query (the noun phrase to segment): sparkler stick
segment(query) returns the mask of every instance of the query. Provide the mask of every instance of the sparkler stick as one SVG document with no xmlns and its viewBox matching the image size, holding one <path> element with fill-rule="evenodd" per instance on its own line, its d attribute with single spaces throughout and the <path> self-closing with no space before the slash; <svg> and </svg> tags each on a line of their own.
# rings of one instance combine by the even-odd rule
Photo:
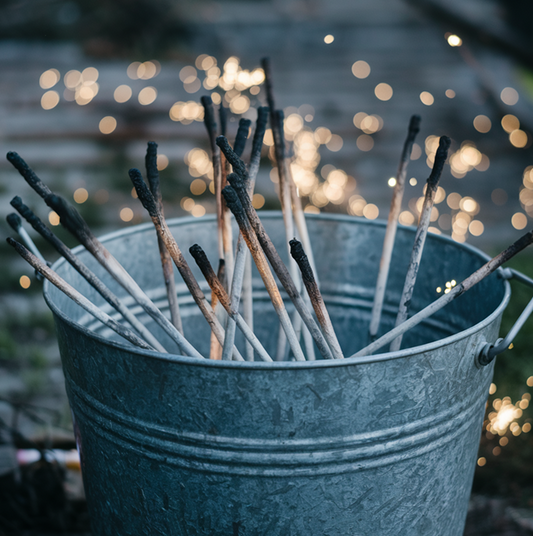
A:
<svg viewBox="0 0 533 536">
<path fill-rule="evenodd" d="M 172 260 L 159 235 L 157 238 L 166 290 L 171 318 L 173 324 L 183 335 L 183 327 L 179 307 L 174 275 Z M 154 142 L 149 142 L 145 159 L 146 170 L 151 192 L 157 203 L 162 215 L 164 215 L 164 211 L 160 186 L 159 175 L 157 165 L 157 144 Z"/>
<path fill-rule="evenodd" d="M 300 294 L 291 275 L 281 259 L 277 251 L 265 230 L 247 194 L 244 184 L 235 173 L 228 176 L 228 181 L 237 194 L 251 226 L 259 242 L 273 269 L 301 317 L 311 334 L 324 358 L 334 358 L 326 341 L 310 311 Z"/>
<path fill-rule="evenodd" d="M 222 158 L 219 150 L 216 145 L 215 140 L 217 133 L 217 126 L 212 99 L 208 96 L 202 96 L 201 101 L 204 108 L 204 123 L 208 134 L 213 168 L 213 176 L 217 217 L 217 238 L 219 261 L 219 274 L 222 275 L 223 264 L 226 260 L 226 254 L 228 247 L 228 238 L 226 228 L 226 218 L 221 193 L 226 173 L 226 162 L 222 163 Z M 221 355 L 222 349 L 214 332 L 212 331 L 210 347 L 210 358 L 216 360 L 221 359 Z M 226 109 L 221 105 L 219 109 L 219 116 L 222 130 L 225 131 L 226 127 Z M 214 311 L 217 311 L 217 297 L 215 293 L 211 291 L 211 306 Z"/>
<path fill-rule="evenodd" d="M 22 201 L 19 196 L 12 199 L 11 204 L 42 237 L 46 240 L 73 266 L 102 297 L 124 317 L 151 346 L 162 353 L 166 353 L 167 351 L 144 325 L 136 318 L 122 301 L 104 285 L 100 279 L 41 221 Z"/>
<path fill-rule="evenodd" d="M 231 177 L 240 177 L 240 181 L 238 181 L 243 191 L 246 190 L 246 185 L 249 181 L 249 176 L 244 163 L 235 153 L 231 148 L 226 138 L 222 136 L 219 136 L 216 141 L 228 160 L 232 165 L 236 173 L 231 174 L 228 178 L 229 181 Z M 282 329 L 283 333 L 278 334 L 278 346 L 276 356 L 276 360 L 283 360 L 285 355 L 285 339 L 282 334 L 288 335 L 285 329 Z M 291 328 L 294 333 L 297 340 L 300 339 L 296 334 L 295 325 L 291 323 Z M 327 345 L 324 340 L 323 348 L 326 349 Z M 241 227 L 241 232 L 244 237 L 244 233 Z M 314 357 L 311 353 L 311 359 Z M 248 202 L 250 198 L 247 196 Z"/>
<path fill-rule="evenodd" d="M 383 304 L 392 254 L 398 222 L 405 186 L 405 182 L 408 164 L 415 138 L 420 128 L 420 116 L 414 114 L 410 120 L 407 137 L 404 144 L 401 158 L 396 177 L 396 182 L 391 203 L 383 247 L 373 304 L 371 320 L 369 330 L 370 342 L 375 339 L 378 331 L 381 318 Z"/>
<path fill-rule="evenodd" d="M 14 166 L 29 184 L 60 217 L 61 222 L 85 247 L 115 279 L 118 283 L 122 285 L 139 304 L 163 329 L 178 345 L 186 355 L 196 355 L 197 351 L 172 324 L 154 304 L 124 268 L 94 235 L 83 218 L 75 208 L 67 203 L 62 197 L 54 194 L 32 170 L 27 164 L 17 153 L 9 152 L 6 157 Z"/>
<path fill-rule="evenodd" d="M 220 152 L 215 142 L 217 127 L 212 100 L 207 96 L 202 96 L 201 101 L 204 108 L 204 123 L 207 130 L 210 144 L 214 177 L 214 186 L 217 211 L 218 239 L 218 250 L 220 259 L 224 259 L 223 234 L 223 211 L 221 194 L 222 186 L 222 173 Z"/>
<path fill-rule="evenodd" d="M 230 186 L 226 186 L 222 193 L 226 201 L 227 206 L 233 213 L 239 225 L 240 230 L 253 257 L 258 270 L 273 304 L 275 310 L 280 320 L 281 325 L 287 336 L 288 341 L 296 360 L 301 361 L 306 360 L 301 349 L 278 288 L 263 252 L 254 231 L 249 222 L 235 190 Z"/>
<path fill-rule="evenodd" d="M 26 247 L 29 251 L 43 262 L 48 263 L 44 258 L 27 232 L 22 225 L 22 221 L 18 215 L 14 213 L 10 213 L 6 218 L 8 223 L 19 235 L 24 243 Z"/>
<path fill-rule="evenodd" d="M 297 239 L 290 240 L 291 254 L 297 263 L 302 273 L 302 279 L 307 291 L 315 312 L 317 318 L 326 339 L 330 347 L 334 358 L 341 359 L 344 357 L 337 338 L 326 307 L 316 281 L 308 259 L 301 244 Z"/>
<path fill-rule="evenodd" d="M 264 361 L 273 361 L 255 335 L 251 330 L 237 310 L 233 308 L 230 302 L 230 298 L 214 272 L 205 253 L 199 245 L 195 243 L 189 250 L 212 290 L 216 293 L 220 303 L 225 309 L 230 317 L 239 328 L 247 339 L 253 346 L 255 350 Z"/>
<path fill-rule="evenodd" d="M 452 301 L 463 294 L 490 274 L 526 247 L 533 243 L 533 230 L 525 234 L 509 247 L 493 258 L 465 279 L 459 284 L 452 288 L 449 293 L 445 294 L 417 313 L 412 316 L 372 343 L 351 356 L 356 357 L 370 355 L 417 325 L 422 321 L 435 313 Z"/>
<path fill-rule="evenodd" d="M 230 300 L 231 306 L 234 311 L 238 311 L 246 261 L 247 254 L 247 250 L 241 234 L 239 234 L 231 284 L 229 287 L 231 293 Z M 245 147 L 251 122 L 249 119 L 240 118 L 239 125 L 234 144 L 234 150 L 240 158 Z M 226 328 L 224 345 L 222 351 L 222 360 L 230 359 L 231 351 L 234 341 L 236 327 L 235 320 L 230 316 L 226 324 Z M 246 339 L 246 356 L 248 361 L 253 361 L 253 347 L 250 342 Z M 225 206 L 225 215 L 227 215 L 227 228 L 231 229 L 230 212 Z M 248 324 L 250 330 L 253 325 Z"/>
<path fill-rule="evenodd" d="M 133 344 L 144 349 L 152 350 L 154 349 L 132 331 L 115 321 L 103 311 L 97 307 L 63 279 L 43 262 L 21 244 L 11 238 L 7 238 L 7 242 L 36 270 L 70 298 L 105 325 Z"/>
<path fill-rule="evenodd" d="M 424 201 L 415 238 L 408 270 L 405 280 L 396 321 L 396 326 L 402 323 L 407 318 L 410 304 L 416 280 L 430 221 L 431 214 L 434 202 L 434 196 L 437 190 L 439 180 L 443 170 L 451 140 L 447 136 L 442 136 L 435 157 L 434 165 L 426 184 L 426 192 Z M 400 335 L 391 345 L 391 352 L 400 349 L 402 337 Z"/>
<path fill-rule="evenodd" d="M 129 175 L 136 190 L 139 199 L 149 214 L 153 222 L 157 232 L 163 241 L 191 294 L 207 321 L 220 344 L 223 345 L 224 339 L 223 329 L 213 310 L 207 301 L 185 259 L 164 218 L 158 209 L 156 202 L 144 181 L 139 170 L 130 168 Z M 244 360 L 238 351 L 234 346 L 233 353 L 234 359 L 239 360 Z"/>
<path fill-rule="evenodd" d="M 294 235 L 294 221 L 308 255 L 311 265 L 315 270 L 314 258 L 305 219 L 297 189 L 291 174 L 289 163 L 285 153 L 285 144 L 283 128 L 284 115 L 282 110 L 276 110 L 272 82 L 272 76 L 269 58 L 263 58 L 261 62 L 265 75 L 265 83 L 268 104 L 270 108 L 270 118 L 279 179 L 279 193 L 286 231 L 287 248 L 290 240 Z M 314 360 L 314 350 L 310 335 L 304 327 L 304 341 L 309 358 Z M 295 282 L 298 278 L 298 271 L 291 259 L 289 263 L 292 276 Z M 300 321 L 296 316 L 294 324 L 300 332 Z M 280 338 L 278 350 L 282 351 L 285 343 Z"/>
<path fill-rule="evenodd" d="M 13 230 L 18 233 L 27 248 L 38 258 L 44 262 L 48 264 L 40 252 L 31 238 L 22 225 L 20 217 L 16 213 L 12 213 L 7 215 L 6 220 Z M 43 277 L 38 271 L 35 271 L 35 276 L 37 280 L 41 281 Z"/>
</svg>

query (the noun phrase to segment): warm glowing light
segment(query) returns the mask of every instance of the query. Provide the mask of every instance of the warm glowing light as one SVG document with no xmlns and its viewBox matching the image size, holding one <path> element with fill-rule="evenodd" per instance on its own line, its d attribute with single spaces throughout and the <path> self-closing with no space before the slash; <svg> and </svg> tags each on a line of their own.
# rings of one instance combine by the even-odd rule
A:
<svg viewBox="0 0 533 536">
<path fill-rule="evenodd" d="M 528 433 L 530 432 L 532 427 L 531 424 L 532 423 L 524 423 L 524 425 L 522 427 L 522 432 L 524 433 Z"/>
<path fill-rule="evenodd" d="M 102 118 L 99 124 L 99 129 L 102 134 L 109 134 L 113 132 L 116 128 L 117 127 L 117 123 L 116 119 L 112 116 L 107 116 L 103 118 Z"/>
<path fill-rule="evenodd" d="M 84 188 L 77 188 L 73 194 L 73 198 L 76 203 L 81 204 L 87 201 L 89 196 L 88 191 Z"/>
<path fill-rule="evenodd" d="M 474 236 L 480 236 L 483 234 L 484 230 L 484 226 L 482 222 L 478 220 L 473 220 L 470 224 L 468 228 L 469 232 Z"/>
<path fill-rule="evenodd" d="M 244 113 L 248 110 L 250 106 L 250 102 L 249 98 L 245 95 L 241 95 L 231 101 L 229 106 L 231 111 L 235 114 L 239 115 Z"/>
<path fill-rule="evenodd" d="M 479 459 L 478 457 L 477 464 L 478 466 L 482 467 L 486 465 L 486 461 L 487 462 L 485 457 L 480 457 Z"/>
<path fill-rule="evenodd" d="M 483 133 L 488 133 L 491 129 L 492 124 L 490 119 L 487 116 L 483 115 L 479 115 L 474 118 L 473 123 L 474 127 L 478 132 Z"/>
<path fill-rule="evenodd" d="M 200 217 L 204 216 L 206 212 L 205 208 L 201 205 L 200 204 L 196 204 L 192 209 L 191 212 L 192 216 L 196 217 Z"/>
<path fill-rule="evenodd" d="M 508 133 L 510 133 L 515 130 L 520 128 L 520 123 L 519 119 L 515 116 L 511 114 L 507 114 L 502 118 L 501 123 L 503 129 Z"/>
<path fill-rule="evenodd" d="M 366 134 L 372 134 L 380 130 L 383 125 L 383 121 L 381 117 L 377 115 L 368 115 L 364 114 L 364 117 L 358 117 L 359 128 Z M 354 125 L 356 118 L 354 115 Z M 357 117 L 360 114 L 356 114 Z"/>
<path fill-rule="evenodd" d="M 330 34 L 329 34 L 324 37 L 324 42 L 327 44 L 331 44 L 334 40 L 334 36 Z"/>
<path fill-rule="evenodd" d="M 153 87 L 149 86 L 144 88 L 140 91 L 138 96 L 138 100 L 141 105 L 148 105 L 152 103 L 156 100 L 157 96 L 157 90 Z"/>
<path fill-rule="evenodd" d="M 64 79 L 64 83 L 67 88 L 71 89 L 75 89 L 82 81 L 82 73 L 77 70 L 70 70 L 65 74 Z"/>
<path fill-rule="evenodd" d="M 369 64 L 366 61 L 360 60 L 355 62 L 352 66 L 352 72 L 354 76 L 360 79 L 363 79 L 368 77 L 371 71 Z"/>
<path fill-rule="evenodd" d="M 528 142 L 528 137 L 525 131 L 518 129 L 516 129 L 509 134 L 509 139 L 512 145 L 517 148 L 522 148 L 526 146 Z"/>
<path fill-rule="evenodd" d="M 194 101 L 183 102 L 179 101 L 172 106 L 169 112 L 170 118 L 174 121 L 178 121 L 184 124 L 189 124 L 195 121 L 202 121 L 204 114 L 203 106 Z"/>
<path fill-rule="evenodd" d="M 459 204 L 460 208 L 466 212 L 470 214 L 477 214 L 479 211 L 479 204 L 472 198 L 467 196 L 463 198 L 462 198 Z"/>
<path fill-rule="evenodd" d="M 221 102 L 222 98 L 220 94 L 216 92 L 215 92 L 211 94 L 211 97 L 214 104 L 219 105 Z"/>
<path fill-rule="evenodd" d="M 416 186 L 417 184 L 417 179 L 413 177 L 409 180 L 409 184 L 412 186 Z"/>
<path fill-rule="evenodd" d="M 512 225 L 515 229 L 520 230 L 524 229 L 527 225 L 527 216 L 521 212 L 517 212 L 512 216 L 511 221 Z"/>
<path fill-rule="evenodd" d="M 529 387 L 533 387 L 533 376 L 530 376 L 526 381 L 527 386 Z"/>
<path fill-rule="evenodd" d="M 397 182 L 396 178 L 392 177 L 388 179 L 388 183 L 387 181 L 389 187 L 393 187 L 396 186 Z"/>
<path fill-rule="evenodd" d="M 60 72 L 56 69 L 49 69 L 41 74 L 39 81 L 39 84 L 42 89 L 50 89 L 59 82 L 60 78 Z"/>
<path fill-rule="evenodd" d="M 409 211 L 404 211 L 400 213 L 399 218 L 399 222 L 403 225 L 409 226 L 414 224 L 415 220 L 415 216 Z"/>
<path fill-rule="evenodd" d="M 375 88 L 374 92 L 376 96 L 379 100 L 386 101 L 390 100 L 391 99 L 393 94 L 393 90 L 392 88 L 389 84 L 385 83 L 379 83 Z"/>
<path fill-rule="evenodd" d="M 49 215 L 48 213 L 48 218 L 49 222 L 52 226 L 56 226 L 60 224 L 60 218 L 58 214 L 54 211 L 50 211 Z"/>
<path fill-rule="evenodd" d="M 169 164 L 169 158 L 164 154 L 158 154 L 157 157 L 157 162 L 156 164 L 159 171 L 163 170 L 167 168 Z"/>
<path fill-rule="evenodd" d="M 446 199 L 446 191 L 440 186 L 439 185 L 436 192 L 434 195 L 434 202 L 435 204 L 439 204 Z"/>
<path fill-rule="evenodd" d="M 320 214 L 320 209 L 317 207 L 313 205 L 308 204 L 304 209 L 304 212 L 307 213 L 316 214 Z"/>
<path fill-rule="evenodd" d="M 423 104 L 427 106 L 431 106 L 434 102 L 434 98 L 432 94 L 426 91 L 423 91 L 420 95 L 420 99 Z"/>
<path fill-rule="evenodd" d="M 141 63 L 136 61 L 130 64 L 127 69 L 127 74 L 130 79 L 136 80 L 139 78 L 138 73 L 139 67 Z"/>
<path fill-rule="evenodd" d="M 193 180 L 190 186 L 190 190 L 193 195 L 199 195 L 203 194 L 206 190 L 207 186 L 204 180 L 198 178 L 198 179 Z"/>
<path fill-rule="evenodd" d="M 263 207 L 265 203 L 265 199 L 263 195 L 256 193 L 255 195 L 254 193 L 252 200 L 252 204 L 255 209 L 259 209 Z"/>
<path fill-rule="evenodd" d="M 497 388 L 496 384 L 492 383 L 491 384 L 489 388 L 489 395 L 492 395 L 496 393 L 497 389 Z"/>
<path fill-rule="evenodd" d="M 447 89 L 445 92 L 446 97 L 453 99 L 456 95 L 455 91 L 451 89 Z"/>
<path fill-rule="evenodd" d="M 132 209 L 128 207 L 123 207 L 120 211 L 119 215 L 121 220 L 125 222 L 128 222 L 132 220 L 134 216 L 134 213 Z"/>
<path fill-rule="evenodd" d="M 462 39 L 458 36 L 454 34 L 447 36 L 447 41 L 450 46 L 453 47 L 458 47 L 462 45 Z"/>
<path fill-rule="evenodd" d="M 93 67 L 88 67 L 82 71 L 81 76 L 84 82 L 96 82 L 99 76 L 99 73 L 97 69 Z"/>
<path fill-rule="evenodd" d="M 370 204 L 366 204 L 363 210 L 363 216 L 368 219 L 373 220 L 379 217 L 379 208 L 374 204 L 368 203 Z"/>
<path fill-rule="evenodd" d="M 448 194 L 447 200 L 447 204 L 452 210 L 456 210 L 460 208 L 460 204 L 462 197 L 461 195 L 455 192 Z"/>
<path fill-rule="evenodd" d="M 43 95 L 41 99 L 41 105 L 44 110 L 49 110 L 54 108 L 59 103 L 60 97 L 58 93 L 54 90 L 50 90 Z"/>
<path fill-rule="evenodd" d="M 196 204 L 194 200 L 188 197 L 183 197 L 180 202 L 181 207 L 185 210 L 189 212 L 193 209 Z"/>
<path fill-rule="evenodd" d="M 31 283 L 31 281 L 29 277 L 25 275 L 22 275 L 19 280 L 19 282 L 20 286 L 24 289 L 28 289 L 30 287 Z"/>
<path fill-rule="evenodd" d="M 341 136 L 334 134 L 333 134 L 330 139 L 326 144 L 326 146 L 329 150 L 333 152 L 337 152 L 340 151 L 343 145 L 343 140 Z"/>
<path fill-rule="evenodd" d="M 143 63 L 138 64 L 137 68 L 137 72 L 136 74 L 137 78 L 145 80 L 151 79 L 159 74 L 160 70 L 160 64 L 155 60 L 147 61 Z"/>
<path fill-rule="evenodd" d="M 127 102 L 131 97 L 132 95 L 132 90 L 130 86 L 126 85 L 120 85 L 115 89 L 114 94 L 114 98 L 116 102 L 121 103 Z"/>
<path fill-rule="evenodd" d="M 511 106 L 515 105 L 519 99 L 519 95 L 515 88 L 510 87 L 506 87 L 501 91 L 500 96 L 501 99 L 504 104 Z"/>
<path fill-rule="evenodd" d="M 372 149 L 374 145 L 374 141 L 372 137 L 368 135 L 364 134 L 362 134 L 357 138 L 356 143 L 357 147 L 362 151 L 368 152 Z"/>
<path fill-rule="evenodd" d="M 331 132 L 328 128 L 324 127 L 318 127 L 314 133 L 314 137 L 317 142 L 321 144 L 325 144 L 329 142 L 330 141 L 332 136 Z"/>
<path fill-rule="evenodd" d="M 184 83 L 190 83 L 194 81 L 197 77 L 197 71 L 194 67 L 190 66 L 184 66 L 180 71 L 179 76 L 180 80 Z"/>
</svg>

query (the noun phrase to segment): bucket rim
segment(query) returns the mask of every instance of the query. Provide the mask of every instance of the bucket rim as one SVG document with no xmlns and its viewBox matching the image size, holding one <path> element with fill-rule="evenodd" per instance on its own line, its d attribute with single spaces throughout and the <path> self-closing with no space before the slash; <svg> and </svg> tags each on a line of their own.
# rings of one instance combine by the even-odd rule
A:
<svg viewBox="0 0 533 536">
<path fill-rule="evenodd" d="M 112 347 L 141 357 L 189 365 L 223 368 L 232 368 L 262 370 L 275 370 L 319 368 L 369 364 L 404 358 L 429 352 L 469 337 L 486 327 L 502 314 L 510 301 L 511 287 L 507 279 L 500 277 L 504 288 L 504 296 L 495 310 L 481 321 L 467 329 L 429 343 L 392 352 L 388 351 L 360 357 L 349 357 L 342 359 L 323 359 L 312 361 L 284 361 L 280 362 L 248 361 L 229 361 L 201 359 L 193 357 L 142 349 L 129 344 L 110 340 L 74 321 L 56 306 L 49 292 L 56 288 L 48 280 L 44 280 L 43 295 L 46 303 L 54 315 L 76 330 L 106 346 Z M 318 214 L 306 213 L 305 217 L 309 219 L 352 222 L 356 221 L 360 224 L 379 227 L 386 227 L 387 221 L 382 219 L 370 220 L 360 217 L 341 214 Z M 148 230 L 155 232 L 152 222 L 147 222 L 104 234 L 98 239 L 104 244 L 112 240 Z M 457 242 L 448 236 L 431 233 L 431 239 L 441 241 L 469 251 L 484 261 L 490 260 L 489 256 L 481 250 L 469 244 Z M 216 215 L 211 214 L 200 217 L 193 216 L 172 218 L 167 220 L 169 227 L 194 223 L 216 221 Z M 282 211 L 261 211 L 261 220 L 279 219 Z M 61 257 L 51 267 L 55 271 L 68 261 Z M 71 250 L 77 255 L 86 250 L 83 245 L 79 245 Z M 398 227 L 416 232 L 416 227 L 398 224 Z M 501 273 L 502 268 L 498 268 L 495 273 Z"/>
</svg>

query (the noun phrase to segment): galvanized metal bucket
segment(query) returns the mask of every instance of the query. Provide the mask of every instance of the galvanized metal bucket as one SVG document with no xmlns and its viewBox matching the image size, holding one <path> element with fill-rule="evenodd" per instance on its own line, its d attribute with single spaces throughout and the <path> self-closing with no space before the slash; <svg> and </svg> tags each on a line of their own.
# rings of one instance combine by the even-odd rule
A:
<svg viewBox="0 0 533 536">
<path fill-rule="evenodd" d="M 508 282 L 495 273 L 403 337 L 406 350 L 360 358 L 307 362 L 228 362 L 203 360 L 136 349 L 100 327 L 84 311 L 47 283 L 44 295 L 55 316 L 58 338 L 81 457 L 84 481 L 94 535 L 279 535 L 296 536 L 321 535 L 461 535 L 463 530 L 493 363 L 482 368 L 475 360 L 480 347 L 497 339 L 501 316 L 511 294 Z M 365 346 L 385 224 L 350 217 L 321 215 L 308 217 L 321 288 L 346 356 Z M 411 309 L 418 310 L 435 299 L 448 282 L 461 280 L 487 261 L 484 253 L 441 236 L 429 235 Z M 164 309 L 164 288 L 153 226 L 143 225 L 106 236 L 102 241 L 147 292 Z M 414 228 L 398 229 L 383 318 L 382 332 L 392 327 L 414 236 Z M 171 220 L 171 228 L 184 253 L 192 243 L 200 243 L 212 259 L 217 259 L 215 218 Z M 269 352 L 274 353 L 278 321 L 256 273 L 255 284 L 255 331 Z M 184 288 L 178 288 L 186 336 L 203 354 L 208 355 L 210 329 Z M 282 217 L 277 213 L 261 213 L 266 228 L 281 254 L 286 253 Z M 62 260 L 54 268 L 91 300 L 107 308 L 99 296 Z M 82 248 L 77 252 L 121 297 L 124 293 Z M 142 311 L 133 308 L 172 353 L 176 348 Z"/>
</svg>

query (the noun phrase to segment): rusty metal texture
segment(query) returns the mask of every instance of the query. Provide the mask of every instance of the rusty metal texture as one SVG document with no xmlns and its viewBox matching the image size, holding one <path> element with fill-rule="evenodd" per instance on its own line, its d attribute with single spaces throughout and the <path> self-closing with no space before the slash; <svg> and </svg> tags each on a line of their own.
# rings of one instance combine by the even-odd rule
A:
<svg viewBox="0 0 533 536">
<path fill-rule="evenodd" d="M 99 325 L 48 283 L 44 295 L 55 317 L 68 394 L 73 413 L 94 536 L 128 535 L 351 536 L 372 534 L 457 536 L 463 532 L 484 411 L 494 364 L 482 368 L 475 362 L 479 345 L 497 340 L 501 316 L 511 294 L 508 282 L 495 273 L 404 336 L 404 350 L 359 358 L 282 363 L 214 361 L 178 356 L 174 344 L 139 308 L 131 308 L 169 350 L 169 355 L 136 349 Z M 313 215 L 308 218 L 321 289 L 344 354 L 349 356 L 365 344 L 386 223 L 343 216 Z M 438 297 L 437 288 L 461 280 L 488 260 L 480 251 L 442 236 L 429 234 L 410 311 L 417 311 Z M 162 309 L 166 299 L 155 233 L 147 224 L 106 236 L 102 241 Z M 414 236 L 415 228 L 398 228 L 380 334 L 393 327 Z M 169 223 L 182 251 L 199 242 L 210 258 L 216 258 L 216 223 L 214 217 L 177 219 Z M 255 331 L 268 352 L 275 353 L 278 320 L 256 273 L 254 277 Z M 177 284 L 185 335 L 204 356 L 209 354 L 209 327 L 182 285 Z M 283 258 L 287 261 L 282 216 L 278 213 L 261 213 L 263 223 Z M 106 310 L 106 303 L 63 261 L 55 264 L 57 272 Z M 128 298 L 81 248 L 76 253 L 127 302 Z M 237 338 L 237 345 L 244 351 L 244 340 Z"/>
</svg>

